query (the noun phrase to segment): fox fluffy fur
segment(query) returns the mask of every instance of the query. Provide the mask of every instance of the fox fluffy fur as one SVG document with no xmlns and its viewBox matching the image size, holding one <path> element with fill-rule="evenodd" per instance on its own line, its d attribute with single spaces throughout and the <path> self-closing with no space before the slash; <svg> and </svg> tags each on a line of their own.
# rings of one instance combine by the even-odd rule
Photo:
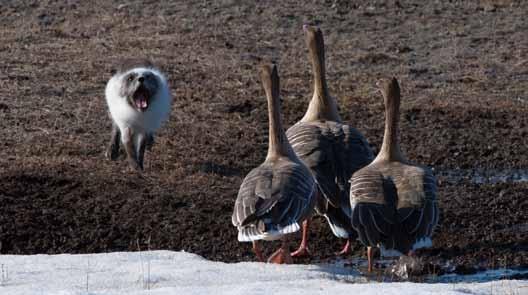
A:
<svg viewBox="0 0 528 295">
<path fill-rule="evenodd" d="M 124 146 L 129 164 L 135 169 L 143 171 L 143 161 L 146 146 L 153 143 L 154 134 L 169 116 L 171 104 L 171 97 L 167 81 L 163 74 L 148 62 L 119 70 L 108 82 L 105 91 L 106 100 L 113 123 L 111 139 L 105 156 L 115 161 L 119 154 L 120 143 Z"/>
</svg>

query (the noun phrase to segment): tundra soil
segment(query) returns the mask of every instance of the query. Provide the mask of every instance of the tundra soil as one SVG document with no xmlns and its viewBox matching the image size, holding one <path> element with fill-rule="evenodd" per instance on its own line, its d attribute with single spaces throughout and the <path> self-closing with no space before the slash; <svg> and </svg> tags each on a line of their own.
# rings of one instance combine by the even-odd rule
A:
<svg viewBox="0 0 528 295">
<path fill-rule="evenodd" d="M 518 1 L 369 1 L 259 1 L 176 1 L 167 5 L 152 1 L 143 5 L 136 1 L 73 1 L 2 1 L 0 5 L 0 213 L 0 253 L 21 254 L 46 253 L 77 253 L 157 249 L 186 250 L 213 260 L 230 262 L 255 260 L 249 244 L 237 242 L 237 232 L 231 224 L 232 207 L 244 176 L 264 160 L 267 149 L 267 123 L 266 100 L 255 69 L 260 58 L 277 61 L 280 69 L 285 126 L 290 126 L 302 117 L 311 96 L 311 75 L 302 28 L 304 22 L 318 23 L 325 34 L 328 79 L 331 93 L 339 100 L 341 117 L 362 132 L 377 154 L 383 134 L 383 102 L 374 85 L 378 77 L 397 76 L 402 86 L 401 132 L 402 150 L 410 160 L 433 167 L 438 176 L 438 198 L 442 213 L 433 248 L 417 253 L 438 272 L 470 273 L 483 268 L 528 267 L 528 182 L 508 175 L 509 171 L 528 169 L 528 21 L 528 4 Z M 114 163 L 103 157 L 111 126 L 104 99 L 104 86 L 120 58 L 150 57 L 168 76 L 174 99 L 170 121 L 160 130 L 153 148 L 146 156 L 145 171 L 141 176 L 129 169 L 123 157 Z M 316 216 L 310 236 L 312 259 L 298 259 L 299 263 L 334 261 L 343 241 L 333 237 L 324 219 Z M 507 175 L 497 180 L 473 176 L 476 170 Z M 342 259 L 364 258 L 364 248 L 356 242 L 352 254 Z M 274 250 L 276 243 L 267 243 L 267 254 Z"/>
</svg>

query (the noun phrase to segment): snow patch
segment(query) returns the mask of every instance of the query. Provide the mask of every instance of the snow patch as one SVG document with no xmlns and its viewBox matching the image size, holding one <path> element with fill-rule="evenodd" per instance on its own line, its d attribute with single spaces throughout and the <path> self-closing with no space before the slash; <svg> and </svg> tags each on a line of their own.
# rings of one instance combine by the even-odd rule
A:
<svg viewBox="0 0 528 295">
<path fill-rule="evenodd" d="M 468 294 L 522 294 L 528 290 L 528 281 L 520 281 L 505 280 L 482 283 L 389 283 L 372 282 L 367 284 L 368 279 L 360 275 L 355 269 L 332 265 L 275 265 L 255 262 L 227 263 L 208 261 L 199 256 L 183 252 L 158 251 L 140 252 L 126 252 L 102 254 L 70 255 L 0 255 L 0 264 L 9 272 L 6 280 L 0 283 L 0 294 L 5 295 L 40 294 L 46 295 L 57 294 L 67 295 L 80 294 L 112 294 L 116 295 L 133 294 L 154 294 L 158 295 L 179 294 L 239 294 L 244 295 L 267 294 L 297 294 L 301 295 L 320 294 L 360 294 L 364 295 L 377 294 Z"/>
<path fill-rule="evenodd" d="M 296 232 L 300 230 L 300 225 L 296 222 L 295 222 L 283 227 L 276 230 L 271 230 L 264 233 L 259 234 L 255 234 L 256 230 L 246 230 L 246 228 L 239 229 L 238 237 L 238 241 L 243 242 L 250 242 L 258 240 L 265 240 L 270 241 L 280 239 L 282 236 Z"/>
</svg>

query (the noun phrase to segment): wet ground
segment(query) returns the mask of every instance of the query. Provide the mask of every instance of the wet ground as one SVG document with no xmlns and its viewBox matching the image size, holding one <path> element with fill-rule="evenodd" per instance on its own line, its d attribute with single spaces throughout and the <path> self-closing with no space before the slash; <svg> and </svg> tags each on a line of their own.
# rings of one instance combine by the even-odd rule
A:
<svg viewBox="0 0 528 295">
<path fill-rule="evenodd" d="M 378 76 L 398 76 L 402 87 L 402 149 L 410 160 L 434 167 L 438 176 L 441 223 L 434 238 L 434 248 L 418 253 L 429 265 L 460 273 L 473 273 L 480 269 L 528 266 L 528 184 L 525 171 L 528 167 L 528 43 L 527 5 L 521 1 L 387 1 L 310 1 L 265 1 L 254 4 L 237 1 L 182 1 L 166 4 L 150 1 L 147 5 L 134 1 L 2 1 L 0 12 L 0 170 L 0 253 L 76 253 L 147 249 L 187 250 L 217 261 L 253 261 L 249 245 L 238 243 L 230 218 L 238 187 L 247 172 L 263 161 L 267 147 L 266 101 L 255 71 L 256 57 L 275 59 L 280 67 L 284 119 L 288 127 L 302 117 L 310 96 L 310 71 L 302 31 L 303 22 L 317 22 L 325 33 L 330 92 L 339 99 L 341 117 L 364 133 L 376 153 L 383 133 L 383 107 L 381 98 L 373 89 Z M 111 126 L 102 93 L 117 59 L 140 56 L 151 57 L 168 76 L 175 99 L 170 121 L 160 132 L 153 150 L 146 155 L 146 170 L 142 177 L 129 171 L 125 161 L 109 162 L 103 157 Z M 313 262 L 335 261 L 334 254 L 344 243 L 334 238 L 323 220 L 317 217 L 310 237 Z M 359 243 L 347 260 L 364 256 L 364 249 Z"/>
</svg>

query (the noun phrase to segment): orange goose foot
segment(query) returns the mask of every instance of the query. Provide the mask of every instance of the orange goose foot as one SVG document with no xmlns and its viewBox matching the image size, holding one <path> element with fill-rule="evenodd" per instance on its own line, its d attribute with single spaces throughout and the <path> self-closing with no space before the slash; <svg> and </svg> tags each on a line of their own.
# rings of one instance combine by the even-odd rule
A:
<svg viewBox="0 0 528 295">
<path fill-rule="evenodd" d="M 291 255 L 289 250 L 281 247 L 268 258 L 268 263 L 281 264 L 293 264 L 293 260 L 292 255 Z"/>
<path fill-rule="evenodd" d="M 311 255 L 311 253 L 307 246 L 301 244 L 297 250 L 292 253 L 291 254 L 292 257 L 302 258 L 303 257 L 310 257 Z"/>
<path fill-rule="evenodd" d="M 351 244 L 350 240 L 347 240 L 346 244 L 345 245 L 341 251 L 336 253 L 337 256 L 343 256 L 349 254 L 351 251 Z"/>
<path fill-rule="evenodd" d="M 308 257 L 312 256 L 308 248 L 308 242 L 309 224 L 309 220 L 307 219 L 303 221 L 302 228 L 302 240 L 300 245 L 298 249 L 291 254 L 293 255 L 291 256 L 300 258 L 303 257 Z"/>
</svg>

